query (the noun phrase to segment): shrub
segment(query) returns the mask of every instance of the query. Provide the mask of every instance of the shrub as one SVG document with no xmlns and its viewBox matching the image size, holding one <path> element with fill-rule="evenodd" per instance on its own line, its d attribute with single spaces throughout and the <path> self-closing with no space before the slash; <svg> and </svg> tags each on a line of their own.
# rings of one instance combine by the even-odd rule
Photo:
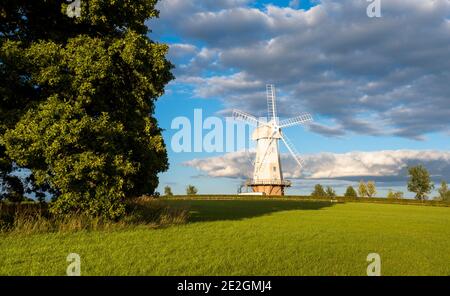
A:
<svg viewBox="0 0 450 296">
<path fill-rule="evenodd" d="M 99 230 L 120 229 L 138 226 L 145 226 L 154 228 L 186 223 L 189 217 L 189 209 L 182 207 L 170 207 L 162 201 L 157 200 L 152 197 L 144 196 L 126 202 L 126 214 L 121 220 L 117 221 L 105 218 L 102 216 L 93 217 L 84 213 L 73 213 L 62 216 L 58 215 L 54 215 L 49 212 L 48 206 L 37 203 L 20 205 L 0 203 L 0 231 L 27 234 L 49 232 L 70 232 L 84 230 Z"/>
</svg>

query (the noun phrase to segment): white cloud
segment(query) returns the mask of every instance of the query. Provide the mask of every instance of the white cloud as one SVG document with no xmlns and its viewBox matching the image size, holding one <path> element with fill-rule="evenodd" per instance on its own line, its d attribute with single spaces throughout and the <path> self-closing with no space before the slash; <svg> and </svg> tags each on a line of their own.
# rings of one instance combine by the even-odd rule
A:
<svg viewBox="0 0 450 296">
<path fill-rule="evenodd" d="M 304 172 L 291 160 L 289 155 L 285 154 L 282 155 L 282 161 L 285 178 L 327 179 L 342 179 L 353 180 L 361 178 L 376 178 L 384 180 L 395 180 L 404 179 L 407 175 L 407 167 L 413 165 L 422 164 L 426 166 L 435 179 L 449 178 L 450 174 L 450 151 L 426 151 L 404 150 L 393 150 L 389 151 L 361 152 L 352 152 L 340 154 L 332 153 L 321 153 L 306 155 L 304 156 L 305 168 Z M 194 159 L 185 163 L 185 165 L 195 168 L 211 177 L 248 178 L 252 176 L 252 167 L 251 162 L 254 158 L 254 152 L 239 151 L 220 156 L 201 159 Z"/>
<path fill-rule="evenodd" d="M 181 57 L 192 56 L 197 53 L 197 47 L 191 44 L 181 43 L 176 43 L 170 45 L 169 57 L 172 59 Z"/>
<path fill-rule="evenodd" d="M 250 176 L 252 169 L 252 161 L 254 158 L 254 152 L 242 151 L 236 152 L 228 153 L 222 156 L 206 158 L 202 159 L 194 159 L 183 163 L 187 166 L 193 167 L 205 173 L 211 177 L 218 177 L 241 178 L 246 178 Z"/>
</svg>

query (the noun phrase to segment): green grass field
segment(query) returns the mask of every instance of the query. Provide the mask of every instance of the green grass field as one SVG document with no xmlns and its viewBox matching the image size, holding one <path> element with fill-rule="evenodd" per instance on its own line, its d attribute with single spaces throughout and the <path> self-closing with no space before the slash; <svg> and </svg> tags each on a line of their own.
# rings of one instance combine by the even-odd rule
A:
<svg viewBox="0 0 450 296">
<path fill-rule="evenodd" d="M 0 234 L 0 275 L 65 275 L 67 265 L 66 258 L 69 253 L 78 253 L 81 257 L 81 275 L 365 275 L 367 266 L 366 258 L 369 253 L 379 253 L 382 261 L 382 275 L 450 275 L 450 208 L 422 206 L 360 203 L 338 203 L 306 201 L 264 200 L 172 200 L 168 202 L 176 206 L 189 206 L 193 214 L 188 224 L 160 229 L 149 229 L 142 226 L 123 230 L 24 235 L 18 234 Z"/>
</svg>

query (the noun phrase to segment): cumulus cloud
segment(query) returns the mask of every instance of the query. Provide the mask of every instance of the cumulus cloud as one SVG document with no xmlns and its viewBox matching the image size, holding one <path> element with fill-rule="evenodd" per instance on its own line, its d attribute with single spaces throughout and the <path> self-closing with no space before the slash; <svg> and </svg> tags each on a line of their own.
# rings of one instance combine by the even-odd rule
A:
<svg viewBox="0 0 450 296">
<path fill-rule="evenodd" d="M 254 159 L 254 152 L 242 151 L 236 152 L 228 153 L 222 156 L 208 158 L 202 159 L 195 159 L 185 162 L 184 165 L 196 168 L 197 169 L 211 177 L 218 177 L 241 178 L 247 178 L 251 175 L 252 167 L 252 159 Z"/>
<path fill-rule="evenodd" d="M 390 150 L 392 151 L 358 152 L 352 152 L 340 154 L 332 153 L 318 153 L 304 156 L 304 170 L 302 170 L 290 159 L 290 155 L 282 154 L 282 165 L 285 177 L 296 179 L 337 179 L 346 180 L 373 179 L 387 181 L 404 180 L 407 176 L 407 167 L 420 164 L 427 167 L 435 180 L 446 179 L 450 174 L 450 152 L 444 151 Z M 251 177 L 253 168 L 252 163 L 255 153 L 247 151 L 238 151 L 215 157 L 200 159 L 195 159 L 185 162 L 186 166 L 194 167 L 203 173 L 211 177 L 221 177 L 245 179 Z"/>
<path fill-rule="evenodd" d="M 247 4 L 251 1 L 230 0 L 224 1 L 165 0 L 160 3 L 161 18 L 154 26 L 156 31 L 176 32 L 187 43 L 203 45 L 183 67 L 178 81 L 186 83 L 188 79 L 196 89 L 195 94 L 200 97 L 222 99 L 226 108 L 238 107 L 248 111 L 264 113 L 264 84 L 273 82 L 278 86 L 281 95 L 289 107 L 279 110 L 286 116 L 295 115 L 301 111 L 309 111 L 317 117 L 334 120 L 336 126 L 328 127 L 318 124 L 310 130 L 329 136 L 344 135 L 349 132 L 368 135 L 391 135 L 420 140 L 428 133 L 437 132 L 448 133 L 450 122 L 450 18 L 450 0 L 392 0 L 382 2 L 382 18 L 367 18 L 366 11 L 368 2 L 361 0 L 321 1 L 315 6 L 307 10 L 299 9 L 296 1 L 290 1 L 290 7 L 279 7 L 273 4 L 258 9 Z"/>
<path fill-rule="evenodd" d="M 340 127 L 338 127 L 328 126 L 316 123 L 315 124 L 314 122 L 309 124 L 309 130 L 317 133 L 331 137 L 339 137 L 345 135 L 345 133 L 340 125 Z"/>
<path fill-rule="evenodd" d="M 177 44 L 171 44 L 169 52 L 169 58 L 172 60 L 180 58 L 188 57 L 192 57 L 197 54 L 197 47 L 191 44 L 175 43 Z"/>
</svg>

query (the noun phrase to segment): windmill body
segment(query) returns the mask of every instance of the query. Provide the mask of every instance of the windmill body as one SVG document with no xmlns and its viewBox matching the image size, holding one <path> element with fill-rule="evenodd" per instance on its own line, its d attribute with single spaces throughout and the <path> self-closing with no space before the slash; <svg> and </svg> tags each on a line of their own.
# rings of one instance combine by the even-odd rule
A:
<svg viewBox="0 0 450 296">
<path fill-rule="evenodd" d="M 284 195 L 285 187 L 291 186 L 291 182 L 283 179 L 283 173 L 280 159 L 279 146 L 280 139 L 284 143 L 299 166 L 302 166 L 302 162 L 295 149 L 285 135 L 282 134 L 282 128 L 303 124 L 312 120 L 311 116 L 305 113 L 299 116 L 279 122 L 276 109 L 275 89 L 273 85 L 267 85 L 268 121 L 262 121 L 251 115 L 241 111 L 234 110 L 233 115 L 235 118 L 246 122 L 256 127 L 252 135 L 252 140 L 256 141 L 256 158 L 254 164 L 253 178 L 247 181 L 246 185 L 251 187 L 253 191 L 270 195 Z"/>
<path fill-rule="evenodd" d="M 253 134 L 252 140 L 256 141 L 256 155 L 254 171 L 254 180 L 282 180 L 282 175 L 279 151 L 278 146 L 278 142 L 281 138 L 280 132 L 276 132 L 274 135 L 271 128 L 267 126 L 261 126 L 256 129 Z"/>
</svg>

